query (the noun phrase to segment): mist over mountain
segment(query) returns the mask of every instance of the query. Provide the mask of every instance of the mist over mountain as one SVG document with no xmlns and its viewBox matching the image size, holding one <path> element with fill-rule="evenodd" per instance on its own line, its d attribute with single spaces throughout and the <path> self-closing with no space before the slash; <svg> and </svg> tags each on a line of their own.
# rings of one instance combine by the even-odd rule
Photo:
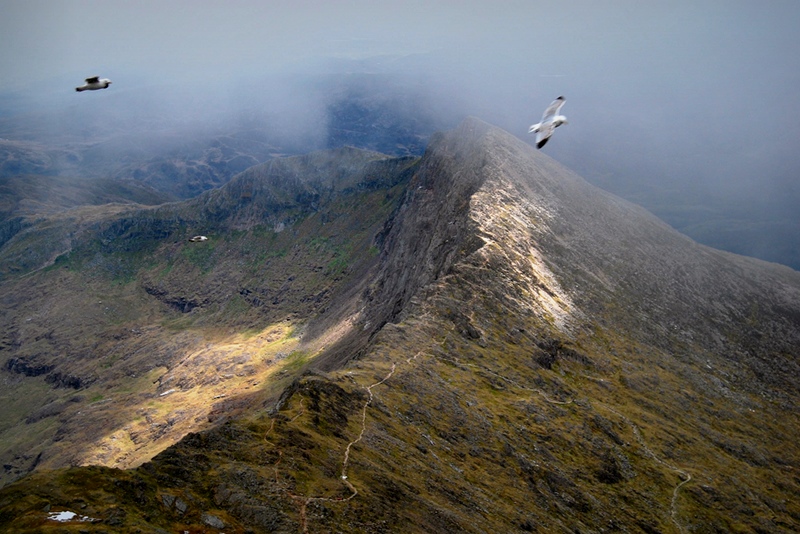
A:
<svg viewBox="0 0 800 534">
<path fill-rule="evenodd" d="M 249 80 L 232 95 L 216 87 L 193 93 L 174 86 L 148 86 L 124 89 L 115 94 L 103 95 L 96 101 L 69 101 L 57 98 L 58 107 L 0 118 L 0 168 L 5 176 L 29 174 L 111 178 L 141 183 L 173 199 L 185 199 L 222 184 L 244 169 L 278 156 L 305 153 L 316 149 L 354 146 L 393 155 L 422 155 L 430 135 L 436 130 L 454 125 L 459 117 L 449 105 L 444 109 L 419 82 L 359 65 L 357 72 L 338 71 L 327 74 L 283 74 L 277 79 Z"/>
<path fill-rule="evenodd" d="M 240 74 L 235 80 L 186 85 L 145 82 L 147 74 L 121 76 L 111 92 L 90 95 L 60 94 L 51 87 L 31 95 L 8 91 L 0 101 L 9 103 L 0 121 L 0 167 L 4 175 L 35 174 L 105 178 L 139 182 L 171 200 L 186 199 L 223 184 L 248 167 L 279 156 L 349 145 L 393 155 L 421 155 L 432 132 L 453 127 L 467 115 L 477 114 L 523 138 L 545 104 L 564 91 L 559 77 L 537 79 L 527 88 L 504 72 L 463 66 L 436 52 L 308 62 L 268 74 Z M 719 248 L 800 268 L 797 209 L 800 193 L 788 147 L 749 135 L 747 151 L 728 135 L 739 128 L 726 117 L 720 133 L 674 130 L 674 136 L 689 135 L 684 142 L 657 140 L 671 125 L 657 121 L 641 126 L 632 110 L 608 108 L 614 97 L 600 90 L 592 94 L 579 86 L 567 95 L 570 127 L 559 130 L 561 141 L 546 150 L 592 183 L 642 205 L 693 239 Z M 602 129 L 628 122 L 631 126 L 623 131 Z M 69 88 L 69 80 L 59 79 L 50 82 Z M 711 150 L 723 151 L 711 159 Z"/>
<path fill-rule="evenodd" d="M 799 524 L 796 446 L 800 333 L 800 276 L 795 270 L 701 246 L 633 204 L 599 189 L 510 133 L 470 117 L 453 130 L 433 135 L 423 156 L 394 157 L 351 147 L 269 160 L 190 200 L 151 207 L 120 204 L 69 211 L 71 234 L 46 257 L 7 253 L 31 249 L 66 214 L 59 212 L 14 235 L 3 249 L 2 320 L 6 417 L 1 431 L 5 482 L 34 472 L 0 490 L 0 524 L 28 533 L 63 527 L 47 515 L 71 510 L 88 519 L 67 524 L 90 531 L 133 530 L 420 532 L 695 531 L 793 532 Z M 210 236 L 204 244 L 187 241 L 198 232 Z"/>
<path fill-rule="evenodd" d="M 0 530 L 15 532 L 800 532 L 798 421 L 800 322 L 800 97 L 799 6 L 796 2 L 575 0 L 275 2 L 274 1 L 3 2 L 0 23 L 0 493 Z M 541 151 L 532 148 L 528 128 L 559 94 L 569 121 Z M 87 76 L 113 79 L 107 90 L 75 92 Z"/>
</svg>

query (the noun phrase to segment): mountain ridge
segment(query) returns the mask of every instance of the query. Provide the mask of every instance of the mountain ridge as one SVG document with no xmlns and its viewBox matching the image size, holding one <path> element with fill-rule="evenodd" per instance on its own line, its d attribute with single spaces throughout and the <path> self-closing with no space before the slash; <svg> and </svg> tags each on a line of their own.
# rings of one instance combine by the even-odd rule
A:
<svg viewBox="0 0 800 534">
<path fill-rule="evenodd" d="M 210 191 L 192 200 L 153 207 L 127 206 L 96 208 L 93 217 L 82 216 L 87 207 L 39 221 L 4 246 L 3 348 L 10 398 L 26 399 L 30 408 L 10 410 L 5 432 L 7 476 L 16 476 L 33 465 L 59 465 L 85 461 L 72 458 L 71 440 L 96 440 L 75 425 L 80 411 L 94 412 L 99 428 L 125 426 L 125 412 L 114 414 L 115 406 L 130 404 L 148 413 L 146 395 L 118 394 L 128 380 L 156 397 L 173 389 L 166 384 L 182 384 L 181 390 L 220 389 L 225 382 L 241 382 L 244 389 L 251 380 L 289 368 L 292 372 L 326 341 L 327 324 L 343 320 L 338 311 L 358 284 L 359 276 L 376 257 L 370 250 L 372 236 L 394 205 L 405 170 L 415 158 L 391 159 L 355 149 L 340 149 L 258 166 L 219 190 Z M 154 428 L 128 432 L 142 437 L 106 442 L 101 461 L 123 466 L 147 458 L 150 438 L 165 446 L 179 438 L 177 422 L 197 428 L 188 412 L 203 425 L 201 413 L 219 412 L 213 419 L 221 418 L 230 392 L 219 391 L 221 408 L 188 398 L 191 409 L 177 421 L 166 412 Z M 306 173 L 318 167 L 349 177 L 344 191 L 332 191 L 327 183 Z M 43 380 L 57 389 L 27 395 L 19 389 Z M 29 447 L 23 438 L 34 424 L 48 428 Z M 217 365 L 216 358 L 225 352 L 245 363 Z M 208 243 L 189 243 L 188 238 L 200 232 L 209 234 Z M 30 420 L 25 432 L 14 436 L 13 417 L 23 426 Z M 236 369 L 237 379 L 226 371 L 220 383 L 218 366 Z M 364 215 L 353 209 L 356 201 L 371 209 Z M 355 167 L 364 172 L 355 177 L 346 170 Z M 36 454 L 48 446 L 52 450 L 43 456 Z"/>
<path fill-rule="evenodd" d="M 195 529 L 208 531 L 493 532 L 611 531 L 688 532 L 699 531 L 790 532 L 800 524 L 800 510 L 791 498 L 800 488 L 794 473 L 800 454 L 790 437 L 796 433 L 798 338 L 800 334 L 800 272 L 712 250 L 682 236 L 642 209 L 598 189 L 506 132 L 471 117 L 453 131 L 435 135 L 422 159 L 391 160 L 369 153 L 351 153 L 368 168 L 392 169 L 375 182 L 366 171 L 353 181 L 356 202 L 334 209 L 325 204 L 325 187 L 309 190 L 307 182 L 289 180 L 279 194 L 263 198 L 287 211 L 282 218 L 263 210 L 262 218 L 276 240 L 294 232 L 294 244 L 306 243 L 310 255 L 291 257 L 295 275 L 321 266 L 316 254 L 331 260 L 323 277 L 305 279 L 305 295 L 322 294 L 308 289 L 337 275 L 335 251 L 327 246 L 355 228 L 341 223 L 345 213 L 367 214 L 365 199 L 374 197 L 383 208 L 359 234 L 360 252 L 372 250 L 367 261 L 348 264 L 338 296 L 315 308 L 322 320 L 307 327 L 308 341 L 320 343 L 293 367 L 298 372 L 255 393 L 240 392 L 241 407 L 202 432 L 193 432 L 137 469 L 120 471 L 90 467 L 35 474 L 0 491 L 0 521 L 26 531 L 49 526 L 42 509 L 79 508 L 99 522 L 81 528 Z M 203 195 L 162 218 L 185 235 L 196 229 L 181 216 L 201 207 L 228 232 L 245 227 L 258 209 L 237 219 L 222 197 L 242 199 L 249 177 L 305 163 L 295 160 L 261 166 L 225 188 Z M 179 278 L 158 277 L 161 266 L 147 267 L 136 277 L 176 295 L 190 295 Z M 231 271 L 214 273 L 221 256 L 198 257 L 193 274 L 218 287 Z M 228 316 L 212 309 L 212 300 L 174 311 L 202 325 Z M 269 297 L 265 266 L 237 286 Z M 156 395 L 170 390 L 182 377 L 163 373 Z M 136 238 L 124 224 L 120 236 Z M 308 208 L 305 219 L 291 210 Z M 124 240 L 115 250 L 126 254 Z"/>
</svg>

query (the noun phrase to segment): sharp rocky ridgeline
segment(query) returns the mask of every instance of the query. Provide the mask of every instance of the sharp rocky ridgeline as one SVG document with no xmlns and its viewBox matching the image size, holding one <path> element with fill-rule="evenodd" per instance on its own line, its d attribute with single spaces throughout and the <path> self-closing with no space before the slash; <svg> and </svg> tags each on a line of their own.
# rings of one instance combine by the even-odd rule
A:
<svg viewBox="0 0 800 534">
<path fill-rule="evenodd" d="M 334 532 L 795 532 L 800 525 L 800 449 L 796 446 L 800 333 L 800 272 L 700 246 L 636 206 L 596 188 L 529 145 L 477 119 L 467 119 L 455 130 L 434 136 L 423 158 L 392 158 L 349 148 L 278 160 L 249 169 L 221 188 L 188 201 L 151 208 L 119 207 L 112 213 L 68 211 L 20 230 L 4 244 L 4 381 L 17 398 L 4 427 L 6 479 L 30 474 L 0 490 L 0 524 L 23 533 L 73 528 L 89 531 Z M 29 253 L 44 234 L 61 238 L 45 255 Z M 74 522 L 53 522 L 48 513 L 76 511 Z M 185 241 L 196 232 L 210 235 L 205 244 Z"/>
</svg>

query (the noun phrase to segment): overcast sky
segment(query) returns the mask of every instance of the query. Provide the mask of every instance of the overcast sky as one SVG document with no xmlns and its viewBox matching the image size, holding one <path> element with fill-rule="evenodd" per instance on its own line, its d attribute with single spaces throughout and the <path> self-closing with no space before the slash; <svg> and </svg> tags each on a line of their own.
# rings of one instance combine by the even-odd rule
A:
<svg viewBox="0 0 800 534">
<path fill-rule="evenodd" d="M 797 1 L 677 0 L 654 2 L 593 0 L 581 1 L 394 0 L 358 0 L 148 1 L 1 0 L 0 37 L 2 84 L 28 77 L 35 79 L 54 74 L 75 74 L 102 67 L 117 71 L 140 69 L 160 74 L 216 76 L 241 69 L 263 68 L 321 55 L 366 56 L 371 54 L 442 51 L 465 66 L 486 63 L 517 73 L 524 81 L 529 73 L 580 75 L 586 68 L 594 71 L 608 61 L 622 86 L 659 72 L 658 79 L 681 78 L 687 88 L 699 82 L 742 83 L 749 88 L 758 76 L 768 85 L 796 81 L 798 61 L 797 34 L 800 11 Z M 541 72 L 546 66 L 559 72 Z"/>
<path fill-rule="evenodd" d="M 528 125 L 539 120 L 544 106 L 563 93 L 570 124 L 560 129 L 545 151 L 595 182 L 634 194 L 638 183 L 654 188 L 693 187 L 713 198 L 735 193 L 745 199 L 766 196 L 776 200 L 772 206 L 800 220 L 796 200 L 800 198 L 800 0 L 665 0 L 657 3 L 634 0 L 539 1 L 465 0 L 373 0 L 134 1 L 0 0 L 0 91 L 31 87 L 69 92 L 87 76 L 97 74 L 114 79 L 113 90 L 163 83 L 199 89 L 208 85 L 228 91 L 234 101 L 238 83 L 294 68 L 307 68 L 319 57 L 358 59 L 385 54 L 420 55 L 417 76 L 431 84 L 430 91 L 464 107 L 464 112 L 497 124 L 525 139 Z"/>
<path fill-rule="evenodd" d="M 461 95 L 472 96 L 488 109 L 511 110 L 505 103 L 530 105 L 532 109 L 519 109 L 526 122 L 559 93 L 567 97 L 566 113 L 578 114 L 575 130 L 581 128 L 581 106 L 608 106 L 612 120 L 636 122 L 633 129 L 670 126 L 670 136 L 681 138 L 718 121 L 736 125 L 742 139 L 798 124 L 800 104 L 800 3 L 795 0 L 746 1 L 728 0 L 611 1 L 371 0 L 136 1 L 0 0 L 0 88 L 14 88 L 55 79 L 72 78 L 77 83 L 90 74 L 152 82 L 167 80 L 179 84 L 219 84 L 328 56 L 359 58 L 383 54 L 430 53 L 438 59 L 432 70 L 449 71 L 462 82 Z"/>
</svg>

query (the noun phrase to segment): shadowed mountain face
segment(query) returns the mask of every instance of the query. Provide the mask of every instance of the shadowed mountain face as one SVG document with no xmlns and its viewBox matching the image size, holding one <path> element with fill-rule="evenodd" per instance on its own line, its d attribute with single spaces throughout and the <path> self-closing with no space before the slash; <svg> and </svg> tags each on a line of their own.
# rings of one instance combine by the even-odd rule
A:
<svg viewBox="0 0 800 534">
<path fill-rule="evenodd" d="M 191 201 L 88 219 L 52 259 L 27 260 L 24 279 L 4 260 L 4 378 L 20 398 L 34 390 L 49 402 L 3 426 L 27 429 L 47 443 L 29 459 L 20 437 L 6 473 L 37 467 L 36 472 L 0 491 L 0 523 L 28 533 L 67 527 L 46 517 L 66 509 L 95 520 L 71 524 L 85 530 L 344 532 L 728 532 L 794 532 L 800 525 L 797 425 L 800 330 L 800 274 L 790 269 L 724 253 L 696 244 L 637 207 L 602 191 L 503 131 L 471 118 L 449 133 L 435 135 L 422 159 L 399 159 L 348 149 L 268 162 Z M 33 229 L 16 235 L 6 247 L 37 238 Z M 90 463 L 106 466 L 49 471 L 41 468 Z M 186 243 L 194 233 L 208 233 L 209 243 Z"/>
</svg>

